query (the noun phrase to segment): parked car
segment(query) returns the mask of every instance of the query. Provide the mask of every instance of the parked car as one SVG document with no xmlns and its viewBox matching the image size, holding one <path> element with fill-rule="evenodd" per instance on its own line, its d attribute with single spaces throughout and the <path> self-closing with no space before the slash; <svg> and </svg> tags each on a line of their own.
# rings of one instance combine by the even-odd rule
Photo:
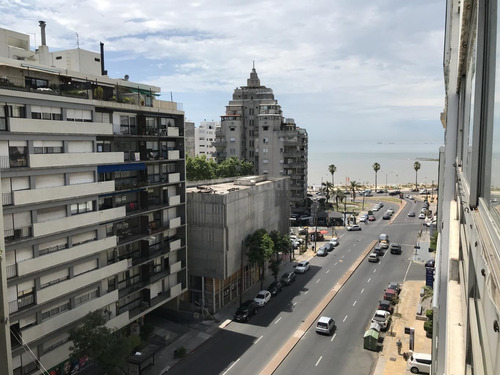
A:
<svg viewBox="0 0 500 375">
<path fill-rule="evenodd" d="M 327 248 L 325 249 L 329 252 L 333 250 L 336 245 L 331 241 L 326 243 L 321 247 Z"/>
<path fill-rule="evenodd" d="M 328 250 L 325 246 L 324 244 L 323 246 L 322 246 L 317 250 L 316 255 L 317 256 L 327 256 L 328 254 Z"/>
<path fill-rule="evenodd" d="M 396 243 L 391 243 L 390 248 L 390 249 L 391 254 L 401 254 L 402 252 L 401 245 L 400 245 Z"/>
<path fill-rule="evenodd" d="M 373 252 L 374 253 L 370 253 L 368 257 L 368 261 L 371 262 L 379 262 L 379 258 L 378 254 L 377 254 Z"/>
<path fill-rule="evenodd" d="M 390 282 L 387 287 L 386 290 L 393 290 L 395 291 L 397 295 L 399 295 L 401 291 L 401 287 L 399 283 L 395 282 Z"/>
<path fill-rule="evenodd" d="M 426 373 L 430 373 L 431 369 L 432 358 L 431 354 L 419 353 L 412 353 L 408 360 L 407 365 L 411 372 L 415 374 L 422 372 Z"/>
<path fill-rule="evenodd" d="M 381 329 L 385 330 L 388 328 L 391 315 L 389 311 L 381 310 L 376 310 L 376 311 L 372 319 L 372 322 L 376 322 L 380 325 Z"/>
<path fill-rule="evenodd" d="M 415 211 L 410 211 L 408 214 L 409 217 L 415 217 L 416 216 Z"/>
<path fill-rule="evenodd" d="M 388 301 L 393 302 L 397 299 L 397 294 L 395 290 L 391 289 L 386 289 L 384 292 L 384 294 L 383 299 Z"/>
<path fill-rule="evenodd" d="M 378 245 L 376 245 L 373 250 L 373 252 L 380 256 L 383 256 L 384 254 L 384 250 Z"/>
<path fill-rule="evenodd" d="M 280 281 L 274 281 L 276 282 L 272 282 L 267 289 L 271 294 L 272 296 L 276 296 L 278 293 L 282 291 L 283 285 Z"/>
<path fill-rule="evenodd" d="M 426 261 L 425 266 L 427 268 L 435 268 L 435 259 L 430 259 Z"/>
<path fill-rule="evenodd" d="M 301 235 L 306 235 L 308 231 L 308 229 L 306 228 L 301 227 L 300 229 L 299 227 L 298 234 Z"/>
<path fill-rule="evenodd" d="M 379 241 L 385 241 L 389 242 L 389 236 L 387 234 L 383 233 L 379 235 Z"/>
<path fill-rule="evenodd" d="M 236 311 L 234 315 L 234 320 L 242 322 L 243 321 L 248 321 L 251 316 L 257 314 L 258 312 L 258 305 L 255 301 L 251 300 L 247 300 L 241 304 Z"/>
<path fill-rule="evenodd" d="M 332 237 L 329 242 L 334 246 L 334 247 L 339 245 L 339 238 L 337 237 Z"/>
<path fill-rule="evenodd" d="M 310 265 L 308 261 L 300 261 L 295 267 L 295 272 L 298 273 L 305 273 L 308 269 L 309 271 Z"/>
<path fill-rule="evenodd" d="M 348 226 L 346 229 L 348 231 L 360 231 L 363 229 L 360 226 L 355 224 L 355 225 Z"/>
<path fill-rule="evenodd" d="M 418 217 L 420 219 L 425 219 L 426 217 L 424 213 L 420 213 Z"/>
<path fill-rule="evenodd" d="M 292 271 L 291 271 L 283 274 L 280 280 L 283 285 L 287 286 L 294 282 L 296 278 L 296 274 Z"/>
<path fill-rule="evenodd" d="M 391 219 L 391 215 L 387 213 L 385 213 L 382 218 L 384 219 L 382 220 L 389 220 Z"/>
<path fill-rule="evenodd" d="M 392 314 L 394 310 L 393 306 L 391 302 L 386 300 L 381 300 L 379 301 L 378 310 L 380 310 L 387 311 Z"/>
<path fill-rule="evenodd" d="M 366 215 L 361 215 L 358 220 L 358 222 L 365 222 L 365 224 L 368 219 Z"/>
<path fill-rule="evenodd" d="M 334 330 L 336 326 L 334 320 L 330 317 L 322 316 L 317 320 L 316 331 L 317 333 L 326 334 L 330 335 Z"/>
<path fill-rule="evenodd" d="M 382 240 L 379 242 L 379 246 L 383 249 L 387 249 L 389 248 L 389 244 L 387 240 Z"/>
<path fill-rule="evenodd" d="M 371 209 L 374 211 L 379 211 L 381 207 L 378 205 L 375 206 Z"/>
<path fill-rule="evenodd" d="M 391 215 L 394 214 L 394 209 L 390 208 L 388 208 L 387 211 L 388 212 L 392 213 L 391 214 Z"/>
<path fill-rule="evenodd" d="M 368 221 L 375 221 L 376 219 L 374 215 L 368 215 Z"/>
<path fill-rule="evenodd" d="M 271 298 L 271 293 L 267 290 L 261 290 L 254 299 L 255 302 L 261 307 L 265 306 L 265 305 Z"/>
</svg>

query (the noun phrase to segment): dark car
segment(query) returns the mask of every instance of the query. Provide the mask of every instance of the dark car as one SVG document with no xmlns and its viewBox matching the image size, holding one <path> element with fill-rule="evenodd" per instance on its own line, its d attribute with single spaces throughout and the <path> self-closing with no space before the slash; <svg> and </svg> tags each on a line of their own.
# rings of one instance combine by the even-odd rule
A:
<svg viewBox="0 0 500 375">
<path fill-rule="evenodd" d="M 247 300 L 240 305 L 234 315 L 234 320 L 239 321 L 248 321 L 251 316 L 257 314 L 258 312 L 258 305 L 255 301 L 251 300 Z"/>
<path fill-rule="evenodd" d="M 399 284 L 395 282 L 390 282 L 387 287 L 386 290 L 394 290 L 396 294 L 400 295 L 398 294 L 402 291 L 401 290 L 400 284 Z"/>
<path fill-rule="evenodd" d="M 287 273 L 283 274 L 280 280 L 282 284 L 286 286 L 291 284 L 291 283 L 295 281 L 296 275 L 294 272 L 285 272 Z"/>
<path fill-rule="evenodd" d="M 426 261 L 425 266 L 427 268 L 434 268 L 435 266 L 435 259 L 428 259 L 430 260 Z"/>
<path fill-rule="evenodd" d="M 377 255 L 382 256 L 384 255 L 384 250 L 378 245 L 376 245 L 373 250 Z"/>
<path fill-rule="evenodd" d="M 392 314 L 394 309 L 392 304 L 390 301 L 384 300 L 380 300 L 379 303 L 377 310 L 382 310 L 390 312 Z"/>
<path fill-rule="evenodd" d="M 319 256 L 327 256 L 328 254 L 328 250 L 326 246 L 324 246 L 326 245 L 322 246 L 317 250 L 316 255 Z"/>
<path fill-rule="evenodd" d="M 272 296 L 276 296 L 278 293 L 282 291 L 283 285 L 280 281 L 275 281 L 277 282 L 272 282 L 267 289 L 271 294 Z"/>
<path fill-rule="evenodd" d="M 387 213 L 383 215 L 383 220 L 389 220 L 391 219 L 391 215 Z"/>
<path fill-rule="evenodd" d="M 409 217 L 415 217 L 416 215 L 414 211 L 410 211 L 408 214 Z"/>
<path fill-rule="evenodd" d="M 401 245 L 395 243 L 391 243 L 390 248 L 391 255 L 392 254 L 402 254 Z"/>
</svg>

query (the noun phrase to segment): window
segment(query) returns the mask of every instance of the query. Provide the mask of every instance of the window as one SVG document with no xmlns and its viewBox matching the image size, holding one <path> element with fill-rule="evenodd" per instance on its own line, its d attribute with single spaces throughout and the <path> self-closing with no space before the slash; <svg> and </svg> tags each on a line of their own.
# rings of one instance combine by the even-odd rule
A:
<svg viewBox="0 0 500 375">
<path fill-rule="evenodd" d="M 263 148 L 262 151 L 264 153 L 268 153 L 268 149 L 267 148 Z"/>
<path fill-rule="evenodd" d="M 67 121 L 88 122 L 92 122 L 92 112 L 93 111 L 89 110 L 88 110 L 66 109 L 66 119 Z"/>
<path fill-rule="evenodd" d="M 61 108 L 56 107 L 40 106 L 32 106 L 31 109 L 31 115 L 32 119 L 55 120 L 62 120 Z"/>
<path fill-rule="evenodd" d="M 496 71 L 495 77 L 494 96 L 494 110 L 492 136 L 492 147 L 491 154 L 487 156 L 490 161 L 491 168 L 489 172 L 485 170 L 484 176 L 490 176 L 489 186 L 485 187 L 489 190 L 489 202 L 490 211 L 495 220 L 500 224 L 500 194 L 499 190 L 500 184 L 500 27 L 498 25 L 496 35 L 496 67 L 494 67 Z M 500 15 L 500 7 L 497 8 L 497 20 Z"/>
<path fill-rule="evenodd" d="M 263 164 L 268 164 L 268 159 L 263 159 Z"/>
<path fill-rule="evenodd" d="M 136 134 L 136 117 L 134 116 L 124 115 L 120 115 L 120 133 L 123 134 Z"/>
<path fill-rule="evenodd" d="M 42 321 L 49 319 L 54 316 L 58 315 L 67 311 L 70 309 L 70 305 L 69 301 L 62 304 L 44 311 L 42 311 Z"/>
<path fill-rule="evenodd" d="M 64 149 L 63 148 L 63 142 L 61 141 L 34 141 L 33 143 L 34 149 L 34 153 L 37 154 L 44 154 L 63 153 Z"/>
<path fill-rule="evenodd" d="M 29 77 L 25 77 L 25 85 L 30 88 L 48 88 L 48 80 L 44 79 L 34 78 Z"/>
<path fill-rule="evenodd" d="M 269 129 L 269 126 L 263 126 L 263 130 L 266 131 L 270 130 Z"/>
<path fill-rule="evenodd" d="M 56 56 L 56 60 L 61 60 L 62 58 L 62 56 Z"/>
<path fill-rule="evenodd" d="M 93 206 L 92 201 L 88 201 L 86 202 L 80 203 L 76 203 L 71 205 L 71 215 L 75 215 L 80 214 L 94 210 L 92 208 Z"/>
<path fill-rule="evenodd" d="M 233 137 L 231 137 L 230 140 L 230 142 L 235 142 L 235 138 Z"/>
<path fill-rule="evenodd" d="M 264 144 L 268 144 L 269 143 L 269 139 L 267 138 L 263 138 L 263 142 Z"/>
</svg>

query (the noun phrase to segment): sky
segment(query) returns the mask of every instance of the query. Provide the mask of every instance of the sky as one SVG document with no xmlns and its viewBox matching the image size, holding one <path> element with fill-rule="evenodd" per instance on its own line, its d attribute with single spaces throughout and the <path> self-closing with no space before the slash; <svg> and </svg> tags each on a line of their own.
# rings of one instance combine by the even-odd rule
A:
<svg viewBox="0 0 500 375">
<path fill-rule="evenodd" d="M 443 141 L 443 131 L 439 118 L 444 106 L 443 54 L 446 0 L 314 0 L 310 1 L 244 0 L 150 0 L 146 1 L 68 0 L 0 0 L 1 27 L 30 35 L 32 50 L 41 43 L 39 20 L 46 21 L 47 44 L 51 52 L 78 47 L 99 53 L 99 43 L 104 42 L 106 70 L 111 78 L 130 77 L 130 81 L 150 84 L 161 87 L 163 100 L 173 100 L 182 104 L 186 119 L 198 126 L 201 121 L 219 121 L 236 87 L 244 86 L 254 65 L 262 85 L 272 89 L 285 117 L 294 119 L 298 126 L 308 130 L 310 151 L 326 152 L 340 143 L 344 145 L 360 141 L 409 142 L 413 144 Z"/>
</svg>

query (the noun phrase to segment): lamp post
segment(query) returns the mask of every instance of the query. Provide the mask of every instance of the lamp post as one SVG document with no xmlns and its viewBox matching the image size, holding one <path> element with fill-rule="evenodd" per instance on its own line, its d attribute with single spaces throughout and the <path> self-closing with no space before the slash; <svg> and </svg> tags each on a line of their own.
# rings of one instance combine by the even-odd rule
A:
<svg viewBox="0 0 500 375">
<path fill-rule="evenodd" d="M 317 219 L 318 203 L 319 202 L 315 201 L 312 206 L 313 218 L 315 227 L 314 238 L 314 252 L 316 252 L 317 233 Z"/>
</svg>

